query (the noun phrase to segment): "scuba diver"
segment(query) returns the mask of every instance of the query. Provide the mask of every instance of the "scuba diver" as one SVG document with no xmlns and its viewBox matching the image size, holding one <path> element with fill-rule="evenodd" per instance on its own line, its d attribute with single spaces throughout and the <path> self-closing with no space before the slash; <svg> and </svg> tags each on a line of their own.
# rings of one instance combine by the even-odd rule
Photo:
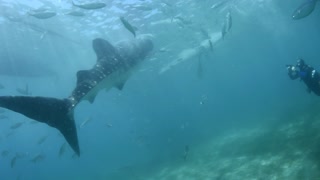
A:
<svg viewBox="0 0 320 180">
<path fill-rule="evenodd" d="M 318 72 L 312 67 L 308 65 L 306 65 L 303 59 L 298 59 L 296 65 L 287 65 L 288 74 L 291 79 L 294 80 L 300 77 L 300 81 L 301 80 L 306 84 L 307 88 L 307 92 L 311 93 L 312 92 L 319 96 L 320 96 L 320 77 L 319 72 Z"/>
</svg>

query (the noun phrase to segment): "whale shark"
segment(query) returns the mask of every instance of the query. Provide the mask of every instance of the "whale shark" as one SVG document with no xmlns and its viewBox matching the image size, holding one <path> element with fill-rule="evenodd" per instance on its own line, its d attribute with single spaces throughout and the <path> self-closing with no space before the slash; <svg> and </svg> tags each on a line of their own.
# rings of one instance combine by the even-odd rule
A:
<svg viewBox="0 0 320 180">
<path fill-rule="evenodd" d="M 79 103 L 86 100 L 93 104 L 95 98 L 99 91 L 103 90 L 108 90 L 114 87 L 120 90 L 122 90 L 125 83 L 131 75 L 132 73 L 153 49 L 153 43 L 151 39 L 146 36 L 142 36 L 131 41 L 123 41 L 118 43 L 114 46 L 106 40 L 99 38 L 93 40 L 92 45 L 97 57 L 97 61 L 91 69 L 78 71 L 76 75 L 77 79 L 76 86 L 69 97 L 61 99 L 51 97 L 29 96 L 0 96 L 0 107 L 2 107 L 21 114 L 27 117 L 46 124 L 59 130 L 68 143 L 78 156 L 80 156 L 80 150 L 74 116 L 74 109 Z"/>
</svg>

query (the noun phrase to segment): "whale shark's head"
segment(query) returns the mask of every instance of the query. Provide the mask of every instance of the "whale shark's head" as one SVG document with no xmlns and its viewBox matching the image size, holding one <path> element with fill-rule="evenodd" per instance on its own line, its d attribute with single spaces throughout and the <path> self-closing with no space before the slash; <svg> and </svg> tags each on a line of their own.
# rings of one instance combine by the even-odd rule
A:
<svg viewBox="0 0 320 180">
<path fill-rule="evenodd" d="M 132 40 L 126 41 L 122 41 L 118 43 L 117 44 L 116 48 L 121 55 L 122 58 L 128 63 L 133 65 L 140 61 L 142 61 L 153 49 L 153 43 L 150 37 L 146 36 L 141 36 Z"/>
<path fill-rule="evenodd" d="M 137 43 L 140 53 L 139 51 L 140 58 L 145 58 L 153 49 L 153 43 L 151 39 L 147 37 L 142 37 L 136 40 L 138 41 Z"/>
</svg>

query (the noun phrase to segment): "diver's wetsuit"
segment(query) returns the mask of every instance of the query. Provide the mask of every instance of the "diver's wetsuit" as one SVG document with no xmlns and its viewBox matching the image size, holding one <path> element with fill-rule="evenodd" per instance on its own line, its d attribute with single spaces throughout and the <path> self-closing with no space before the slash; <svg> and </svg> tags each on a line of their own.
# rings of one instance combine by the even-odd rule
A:
<svg viewBox="0 0 320 180">
<path fill-rule="evenodd" d="M 307 65 L 302 65 L 304 66 L 298 66 L 300 70 L 296 70 L 298 71 L 296 73 L 292 73 L 293 71 L 288 69 L 288 74 L 291 79 L 294 80 L 300 77 L 301 80 L 306 84 L 308 88 L 308 92 L 312 92 L 311 91 L 317 95 L 320 96 L 320 77 L 319 72 L 317 72 L 314 68 Z"/>
</svg>

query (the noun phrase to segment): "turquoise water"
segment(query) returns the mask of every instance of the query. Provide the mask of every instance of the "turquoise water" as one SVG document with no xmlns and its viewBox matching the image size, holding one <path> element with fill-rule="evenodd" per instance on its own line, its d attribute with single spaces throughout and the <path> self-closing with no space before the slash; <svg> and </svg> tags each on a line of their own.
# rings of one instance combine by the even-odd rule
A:
<svg viewBox="0 0 320 180">
<path fill-rule="evenodd" d="M 119 41 L 135 38 L 124 26 L 118 17 L 123 17 L 133 26 L 137 27 L 136 36 L 147 34 L 152 37 L 155 46 L 153 52 L 130 77 L 121 92 L 115 88 L 107 92 L 101 90 L 93 104 L 81 102 L 74 111 L 81 151 L 81 156 L 77 157 L 59 132 L 45 124 L 39 123 L 7 109 L 0 113 L 0 179 L 10 179 L 169 179 L 315 179 L 319 177 L 318 136 L 317 132 L 319 99 L 316 95 L 307 93 L 305 85 L 298 80 L 292 81 L 288 78 L 285 64 L 295 64 L 297 57 L 303 57 L 309 65 L 319 69 L 320 11 L 317 5 L 312 13 L 303 19 L 293 20 L 291 15 L 304 0 L 283 1 L 269 0 L 227 0 L 223 1 L 205 0 L 172 1 L 156 0 L 99 1 L 107 5 L 100 9 L 88 10 L 73 6 L 71 1 L 19 0 L 14 1 L 2 0 L 0 7 L 0 58 L 1 96 L 14 95 L 43 96 L 61 98 L 69 96 L 76 83 L 76 72 L 93 66 L 96 60 L 91 44 L 94 38 L 103 38 L 114 44 Z M 38 8 L 45 8 L 57 15 L 46 19 L 40 19 L 29 14 Z M 232 18 L 232 25 L 222 39 L 223 27 L 229 12 Z M 83 12 L 85 16 L 66 15 L 71 11 Z M 92 1 L 75 1 L 76 5 Z"/>
</svg>

